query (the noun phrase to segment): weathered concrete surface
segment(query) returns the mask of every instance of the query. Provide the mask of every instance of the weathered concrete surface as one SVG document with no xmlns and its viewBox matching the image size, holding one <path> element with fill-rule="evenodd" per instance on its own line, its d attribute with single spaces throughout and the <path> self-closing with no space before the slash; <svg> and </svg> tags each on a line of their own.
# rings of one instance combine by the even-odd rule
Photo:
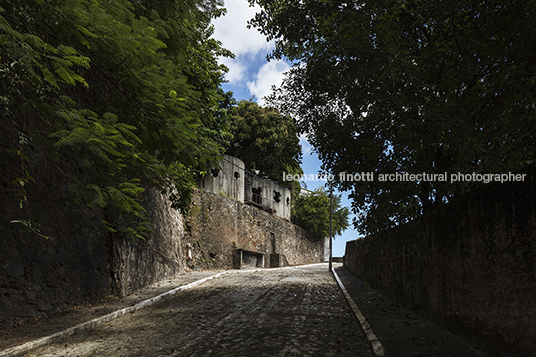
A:
<svg viewBox="0 0 536 357">
<path fill-rule="evenodd" d="M 242 203 L 246 202 L 255 204 L 268 210 L 273 214 L 284 219 L 291 219 L 291 191 L 287 188 L 282 187 L 276 182 L 266 178 L 259 177 L 247 171 L 243 161 L 235 157 L 228 155 L 224 155 L 223 159 L 219 164 L 219 168 L 212 169 L 203 177 L 198 177 L 197 180 L 198 187 L 208 192 L 224 195 Z"/>
<path fill-rule="evenodd" d="M 219 164 L 220 169 L 215 168 L 206 173 L 205 177 L 197 176 L 197 183 L 198 187 L 207 192 L 216 193 L 216 194 L 221 193 L 228 197 L 243 203 L 244 201 L 245 175 L 245 165 L 243 161 L 233 156 L 225 154 Z"/>
<path fill-rule="evenodd" d="M 223 356 L 373 356 L 365 336 L 325 264 L 249 272 L 238 272 L 227 274 L 104 325 L 97 329 L 73 336 L 67 340 L 32 351 L 29 356 Z"/>
</svg>

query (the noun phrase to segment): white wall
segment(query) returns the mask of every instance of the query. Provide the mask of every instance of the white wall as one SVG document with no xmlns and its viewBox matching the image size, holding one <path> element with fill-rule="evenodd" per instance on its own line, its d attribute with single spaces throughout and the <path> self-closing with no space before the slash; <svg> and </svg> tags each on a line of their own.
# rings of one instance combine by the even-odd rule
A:
<svg viewBox="0 0 536 357">
<path fill-rule="evenodd" d="M 279 217 L 290 220 L 291 216 L 291 192 L 289 189 L 279 186 L 276 182 L 258 177 L 251 174 L 246 174 L 245 195 L 245 202 L 257 204 L 271 210 L 271 213 Z M 255 192 L 259 192 L 260 189 L 262 199 L 261 203 L 256 196 Z"/>
<path fill-rule="evenodd" d="M 245 166 L 243 161 L 235 157 L 228 155 L 224 155 L 224 159 L 219 164 L 221 170 L 217 168 L 211 170 L 202 178 L 198 179 L 198 186 L 205 191 L 215 193 L 220 193 L 243 203 L 244 201 Z"/>
<path fill-rule="evenodd" d="M 223 194 L 238 201 L 255 205 L 262 209 L 266 210 L 279 217 L 290 220 L 291 216 L 291 190 L 280 186 L 274 181 L 262 178 L 246 171 L 244 162 L 238 158 L 228 155 L 224 155 L 224 159 L 220 163 L 220 170 L 216 169 L 208 171 L 205 176 L 198 179 L 198 187 L 208 192 Z M 260 197 L 253 193 L 253 188 L 256 192 L 260 192 Z"/>
</svg>

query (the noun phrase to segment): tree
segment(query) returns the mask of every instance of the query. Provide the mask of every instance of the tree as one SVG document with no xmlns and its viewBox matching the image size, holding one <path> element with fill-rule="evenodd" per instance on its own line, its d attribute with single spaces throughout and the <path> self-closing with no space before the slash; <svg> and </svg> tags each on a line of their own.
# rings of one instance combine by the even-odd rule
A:
<svg viewBox="0 0 536 357">
<path fill-rule="evenodd" d="M 329 194 L 326 194 L 323 189 L 317 189 L 311 193 L 296 195 L 293 206 L 293 215 L 297 221 L 303 228 L 314 232 L 322 237 L 328 237 L 330 233 L 330 217 L 329 219 L 330 201 Z M 348 207 L 341 207 L 341 195 L 333 195 L 332 202 L 332 224 L 333 236 L 341 235 L 343 231 L 347 229 L 349 225 L 348 219 L 349 211 Z"/>
<path fill-rule="evenodd" d="M 492 1 L 478 2 L 466 0 L 421 2 L 396 0 L 359 2 L 336 0 L 308 1 L 286 0 L 281 1 L 250 0 L 263 8 L 250 23 L 276 42 L 272 58 L 285 58 L 295 63 L 282 87 L 272 95 L 268 103 L 296 119 L 300 131 L 307 134 L 323 163 L 323 168 L 336 175 L 341 172 L 353 174 L 373 172 L 377 175 L 398 172 L 439 174 L 444 173 L 497 173 L 517 169 L 534 161 L 536 70 L 536 29 L 532 20 L 536 12 L 536 3 L 528 0 L 506 2 Z M 375 181 L 337 182 L 341 189 L 352 190 L 353 209 L 363 217 L 357 224 L 361 233 L 370 233 L 404 223 L 441 205 L 472 188 L 476 183 L 431 181 L 381 182 Z"/>
<path fill-rule="evenodd" d="M 33 215 L 26 211 L 28 194 L 34 182 L 39 183 L 39 165 L 55 165 L 69 182 L 72 196 L 90 206 L 105 209 L 107 219 L 104 225 L 111 230 L 118 230 L 133 238 L 146 239 L 149 229 L 148 217 L 139 200 L 146 184 L 171 194 L 174 206 L 187 210 L 195 170 L 203 170 L 220 161 L 228 137 L 226 125 L 216 119 L 225 68 L 217 64 L 217 57 L 232 55 L 211 37 L 212 32 L 211 19 L 222 14 L 218 0 L 158 1 L 129 1 L 73 0 L 68 1 L 8 0 L 2 2 L 0 10 L 0 101 L 3 108 L 1 151 L 10 155 L 10 160 L 19 166 L 18 175 L 5 179 L 18 195 L 24 218 L 16 221 L 29 223 Z"/>
<path fill-rule="evenodd" d="M 255 102 L 242 101 L 229 110 L 230 128 L 233 137 L 228 148 L 227 153 L 241 159 L 249 170 L 258 170 L 286 187 L 293 188 L 299 191 L 299 183 L 292 181 L 282 181 L 284 173 L 299 174 L 303 173 L 300 166 L 301 160 L 301 148 L 295 122 L 288 116 L 283 116 L 276 109 L 259 107 Z"/>
</svg>

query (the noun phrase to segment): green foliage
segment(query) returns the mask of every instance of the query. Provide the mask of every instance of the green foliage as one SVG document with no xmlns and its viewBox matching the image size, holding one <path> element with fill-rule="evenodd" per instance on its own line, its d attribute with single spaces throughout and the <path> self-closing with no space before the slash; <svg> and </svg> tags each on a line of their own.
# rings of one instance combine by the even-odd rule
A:
<svg viewBox="0 0 536 357">
<path fill-rule="evenodd" d="M 226 69 L 217 63 L 218 56 L 232 56 L 210 37 L 213 31 L 210 20 L 224 13 L 218 0 L 160 1 L 136 1 L 69 0 L 65 1 L 5 0 L 0 7 L 0 103 L 2 107 L 3 144 L 2 150 L 18 160 L 20 167 L 18 175 L 10 179 L 11 185 L 18 195 L 21 208 L 27 208 L 28 192 L 31 183 L 40 179 L 36 165 L 37 159 L 53 162 L 70 183 L 70 193 L 74 199 L 105 210 L 106 219 L 103 226 L 112 231 L 119 231 L 135 239 L 145 239 L 149 232 L 150 222 L 140 200 L 145 187 L 154 187 L 169 194 L 174 207 L 187 210 L 196 170 L 204 170 L 219 162 L 230 136 L 226 120 L 220 120 L 219 105 L 224 100 L 220 86 Z M 31 222 L 28 218 L 16 222 Z"/>
<path fill-rule="evenodd" d="M 37 224 L 37 226 L 33 223 L 31 219 L 27 219 L 29 220 L 14 220 L 9 223 L 16 224 L 20 224 L 23 228 L 19 231 L 21 231 L 27 234 L 34 234 L 43 238 L 47 239 L 51 239 L 51 237 L 42 234 L 40 228 L 39 224 Z"/>
<path fill-rule="evenodd" d="M 444 1 L 368 1 L 360 3 L 335 0 L 317 1 L 279 0 L 249 0 L 260 5 L 263 10 L 250 22 L 277 44 L 271 57 L 288 59 L 296 63 L 282 87 L 268 101 L 283 113 L 295 117 L 301 132 L 307 134 L 323 163 L 324 169 L 335 174 L 345 172 L 351 174 L 373 172 L 377 174 L 398 172 L 439 174 L 444 173 L 497 173 L 515 170 L 534 161 L 536 74 L 536 28 L 533 24 L 536 2 L 528 0 L 506 2 Z M 372 233 L 407 221 L 441 205 L 474 187 L 472 182 L 340 182 L 340 188 L 352 191 L 353 209 L 362 216 L 357 228 L 363 233 Z"/>
<path fill-rule="evenodd" d="M 276 109 L 259 107 L 255 102 L 242 101 L 229 110 L 230 130 L 234 136 L 226 152 L 241 159 L 249 170 L 258 170 L 265 174 L 282 185 L 296 189 L 299 193 L 299 183 L 295 188 L 292 182 L 282 182 L 283 173 L 298 174 L 303 173 L 300 166 L 301 160 L 301 148 L 295 122 L 288 116 L 283 116 Z"/>
<path fill-rule="evenodd" d="M 316 233 L 322 237 L 328 237 L 330 233 L 330 196 L 323 189 L 318 189 L 310 193 L 298 195 L 295 199 L 293 205 L 293 215 L 301 226 L 306 229 Z M 333 195 L 332 200 L 332 228 L 333 236 L 341 235 L 349 226 L 348 218 L 350 210 L 346 207 L 341 207 L 341 195 Z"/>
</svg>

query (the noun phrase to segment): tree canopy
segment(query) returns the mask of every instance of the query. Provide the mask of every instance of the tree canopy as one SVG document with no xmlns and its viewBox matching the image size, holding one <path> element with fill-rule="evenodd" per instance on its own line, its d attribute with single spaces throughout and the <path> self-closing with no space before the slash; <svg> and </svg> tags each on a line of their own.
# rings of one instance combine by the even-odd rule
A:
<svg viewBox="0 0 536 357">
<path fill-rule="evenodd" d="M 144 0 L 135 1 L 71 0 L 66 1 L 6 0 L 0 4 L 0 102 L 2 108 L 1 151 L 20 167 L 17 175 L 5 179 L 19 196 L 22 216 L 29 220 L 33 214 L 26 211 L 27 192 L 39 177 L 39 162 L 50 162 L 70 181 L 71 195 L 89 206 L 105 208 L 107 220 L 105 224 L 110 230 L 118 230 L 134 238 L 144 239 L 147 235 L 149 224 L 139 196 L 146 184 L 171 193 L 174 205 L 184 209 L 188 207 L 194 171 L 206 169 L 219 161 L 229 138 L 227 125 L 218 116 L 219 101 L 223 100 L 220 87 L 226 69 L 217 62 L 218 56 L 232 56 L 215 40 L 210 38 L 213 31 L 210 20 L 223 14 L 219 0 L 154 1 Z"/>
<path fill-rule="evenodd" d="M 282 181 L 284 173 L 297 174 L 303 173 L 301 166 L 301 148 L 295 122 L 291 117 L 281 115 L 275 108 L 264 108 L 251 101 L 241 101 L 228 111 L 230 131 L 234 135 L 226 152 L 241 159 L 249 170 L 257 170 L 283 185 L 290 188 L 294 188 L 299 191 L 299 183 L 287 181 Z"/>
<path fill-rule="evenodd" d="M 329 237 L 330 231 L 330 196 L 321 188 L 306 194 L 297 195 L 294 200 L 293 207 L 293 216 L 298 219 L 295 221 L 304 228 L 316 233 L 322 237 Z M 349 223 L 348 219 L 349 215 L 349 208 L 341 206 L 341 195 L 332 195 L 332 226 L 333 236 L 341 235 L 348 227 Z"/>
<path fill-rule="evenodd" d="M 269 102 L 285 114 L 295 118 L 301 132 L 306 133 L 317 151 L 325 169 L 337 175 L 342 172 L 353 174 L 373 172 L 377 174 L 398 172 L 439 174 L 444 173 L 499 173 L 517 169 L 534 161 L 536 125 L 535 109 L 536 87 L 536 29 L 533 20 L 536 13 L 536 2 L 529 0 L 497 1 L 377 1 L 354 1 L 332 0 L 310 1 L 286 0 L 249 0 L 263 9 L 249 23 L 277 43 L 271 58 L 285 58 L 295 63 L 281 88 L 274 92 Z M 353 209 L 361 218 L 356 223 L 361 233 L 372 233 L 407 221 L 441 205 L 472 188 L 475 182 L 424 181 L 382 182 L 375 181 L 337 182 L 340 188 L 352 191 Z"/>
</svg>

